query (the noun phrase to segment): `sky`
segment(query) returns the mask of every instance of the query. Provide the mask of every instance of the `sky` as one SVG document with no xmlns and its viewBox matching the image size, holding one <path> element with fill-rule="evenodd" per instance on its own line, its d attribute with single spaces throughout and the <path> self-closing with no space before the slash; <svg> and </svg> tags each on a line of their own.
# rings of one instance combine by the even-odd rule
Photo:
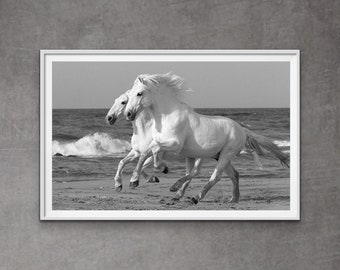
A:
<svg viewBox="0 0 340 270">
<path fill-rule="evenodd" d="M 110 108 L 115 98 L 132 87 L 134 81 L 139 74 L 150 74 L 172 72 L 185 79 L 185 85 L 194 91 L 186 94 L 186 103 L 195 108 L 289 108 L 289 62 L 283 62 L 54 62 L 52 74 L 53 108 Z"/>
</svg>

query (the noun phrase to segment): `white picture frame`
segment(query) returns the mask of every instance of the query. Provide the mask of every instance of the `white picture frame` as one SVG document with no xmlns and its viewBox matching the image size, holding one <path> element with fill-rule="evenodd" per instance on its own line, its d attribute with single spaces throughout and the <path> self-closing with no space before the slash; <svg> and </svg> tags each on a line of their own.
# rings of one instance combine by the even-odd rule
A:
<svg viewBox="0 0 340 270">
<path fill-rule="evenodd" d="M 299 50 L 40 50 L 40 57 L 40 175 L 40 220 L 300 220 L 300 215 L 300 54 Z M 291 149 L 290 164 L 290 210 L 284 210 L 180 210 L 121 210 L 52 210 L 52 64 L 57 61 L 94 61 L 98 62 L 113 61 L 227 61 L 240 62 L 244 61 L 265 62 L 289 62 L 290 68 L 290 144 Z"/>
</svg>

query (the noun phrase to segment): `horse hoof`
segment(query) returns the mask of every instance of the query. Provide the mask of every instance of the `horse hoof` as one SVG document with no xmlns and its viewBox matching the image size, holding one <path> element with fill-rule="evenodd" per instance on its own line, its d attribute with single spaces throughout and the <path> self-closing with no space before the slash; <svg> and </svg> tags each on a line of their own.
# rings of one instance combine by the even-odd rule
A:
<svg viewBox="0 0 340 270">
<path fill-rule="evenodd" d="M 122 185 L 115 187 L 115 191 L 118 192 L 120 192 L 122 189 Z"/>
<path fill-rule="evenodd" d="M 163 198 L 158 202 L 161 204 L 165 204 L 166 202 L 167 201 Z"/>
<path fill-rule="evenodd" d="M 129 186 L 133 188 L 135 188 L 139 186 L 139 181 L 137 180 L 138 181 L 130 182 Z"/>
<path fill-rule="evenodd" d="M 228 202 L 231 203 L 238 203 L 239 202 L 239 198 L 232 197 Z"/>
<path fill-rule="evenodd" d="M 163 173 L 166 174 L 168 174 L 169 170 L 169 169 L 166 165 L 164 169 L 163 168 Z"/>
<path fill-rule="evenodd" d="M 193 197 L 190 199 L 192 203 L 196 205 L 198 202 L 198 200 L 194 197 Z"/>
<path fill-rule="evenodd" d="M 147 182 L 148 183 L 159 183 L 160 181 L 158 177 L 157 176 L 153 176 L 149 178 Z"/>
<path fill-rule="evenodd" d="M 178 201 L 179 203 L 179 199 L 177 198 L 173 198 L 169 201 L 171 202 L 166 203 L 166 205 L 173 205 L 177 203 Z"/>
<path fill-rule="evenodd" d="M 169 188 L 170 192 L 177 192 L 179 188 L 179 187 L 176 186 L 178 185 L 174 185 Z"/>
</svg>

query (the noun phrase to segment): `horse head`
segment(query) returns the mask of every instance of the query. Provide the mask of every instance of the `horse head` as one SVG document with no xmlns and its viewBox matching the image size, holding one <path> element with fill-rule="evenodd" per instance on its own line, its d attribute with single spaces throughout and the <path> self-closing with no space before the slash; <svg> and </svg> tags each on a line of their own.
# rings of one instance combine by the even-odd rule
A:
<svg viewBox="0 0 340 270">
<path fill-rule="evenodd" d="M 133 87 L 129 90 L 128 95 L 128 102 L 125 108 L 124 113 L 127 120 L 132 121 L 136 118 L 137 114 L 146 108 L 150 107 L 152 105 L 153 97 L 152 99 L 153 93 L 151 90 L 158 86 L 158 82 L 150 77 L 152 75 L 139 75 L 135 81 Z"/>
<path fill-rule="evenodd" d="M 125 93 L 116 98 L 111 108 L 107 114 L 106 116 L 106 120 L 108 124 L 113 125 L 117 119 L 123 112 L 125 108 L 128 101 L 128 97 L 127 93 Z"/>
</svg>

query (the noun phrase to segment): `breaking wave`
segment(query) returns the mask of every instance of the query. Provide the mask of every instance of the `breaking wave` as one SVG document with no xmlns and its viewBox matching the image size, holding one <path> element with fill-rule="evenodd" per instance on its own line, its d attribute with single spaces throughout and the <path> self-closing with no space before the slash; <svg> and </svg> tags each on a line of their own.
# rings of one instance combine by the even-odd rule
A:
<svg viewBox="0 0 340 270">
<path fill-rule="evenodd" d="M 58 156 L 97 156 L 108 156 L 129 151 L 132 148 L 129 142 L 125 140 L 111 138 L 108 134 L 104 133 L 95 133 L 81 138 L 79 140 L 71 142 L 61 142 L 55 139 L 52 143 L 52 154 Z"/>
<path fill-rule="evenodd" d="M 277 146 L 282 147 L 290 147 L 290 141 L 285 140 L 279 141 L 281 140 L 275 140 L 274 142 Z"/>
</svg>

